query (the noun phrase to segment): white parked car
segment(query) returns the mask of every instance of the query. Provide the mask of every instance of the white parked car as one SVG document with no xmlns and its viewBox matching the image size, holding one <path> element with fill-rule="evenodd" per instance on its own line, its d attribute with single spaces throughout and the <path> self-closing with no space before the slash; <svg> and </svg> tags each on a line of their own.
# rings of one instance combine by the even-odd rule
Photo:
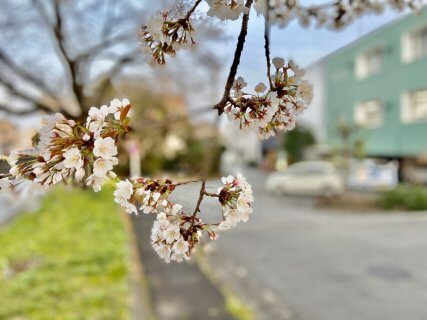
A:
<svg viewBox="0 0 427 320">
<path fill-rule="evenodd" d="M 267 178 L 266 185 L 266 189 L 270 192 L 277 194 L 312 195 L 332 196 L 342 193 L 344 189 L 344 185 L 341 176 L 335 167 L 331 163 L 319 161 L 305 161 L 291 165 L 286 171 L 273 173 Z"/>
</svg>

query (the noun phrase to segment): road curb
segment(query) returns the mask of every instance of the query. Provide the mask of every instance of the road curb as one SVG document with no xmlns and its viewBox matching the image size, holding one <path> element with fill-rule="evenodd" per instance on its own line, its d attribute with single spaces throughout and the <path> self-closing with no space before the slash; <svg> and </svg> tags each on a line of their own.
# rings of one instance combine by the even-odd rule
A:
<svg viewBox="0 0 427 320">
<path fill-rule="evenodd" d="M 144 267 L 139 256 L 136 237 L 129 215 L 122 210 L 119 211 L 128 239 L 128 247 L 130 259 L 130 280 L 132 293 L 130 306 L 131 310 L 131 320 L 155 320 L 156 318 L 154 314 L 151 298 L 149 293 L 147 280 L 145 277 Z"/>
<path fill-rule="evenodd" d="M 276 294 L 271 291 L 266 289 L 257 281 L 247 275 L 247 270 L 239 266 L 231 258 L 220 252 L 214 244 L 207 252 L 201 252 L 198 256 L 197 260 L 200 268 L 214 283 L 224 291 L 230 292 L 235 296 L 246 306 L 250 309 L 253 314 L 255 319 L 260 320 L 298 320 L 297 315 L 285 304 L 281 301 Z"/>
</svg>

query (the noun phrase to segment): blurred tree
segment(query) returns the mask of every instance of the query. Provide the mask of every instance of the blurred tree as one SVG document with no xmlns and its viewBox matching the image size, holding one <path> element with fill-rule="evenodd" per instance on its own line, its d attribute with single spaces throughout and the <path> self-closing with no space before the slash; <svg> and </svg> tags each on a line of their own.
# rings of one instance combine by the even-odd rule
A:
<svg viewBox="0 0 427 320">
<path fill-rule="evenodd" d="M 218 71 L 217 58 L 207 60 L 208 50 L 202 46 L 194 57 L 185 62 L 200 66 L 207 65 L 191 78 L 183 81 L 181 72 L 183 66 L 178 59 L 173 67 L 154 73 L 144 66 L 144 59 L 138 39 L 138 33 L 143 17 L 148 18 L 152 12 L 177 1 L 89 0 L 5 0 L 1 2 L 0 19 L 0 92 L 3 88 L 5 99 L 0 100 L 0 110 L 9 114 L 22 115 L 44 112 L 60 112 L 69 118 L 79 118 L 84 116 L 91 105 L 99 105 L 107 102 L 112 83 L 128 70 L 140 68 L 138 74 L 143 74 L 153 83 L 168 85 L 175 82 L 179 86 L 187 86 L 189 81 L 201 84 L 200 75 L 208 69 Z M 216 23 L 199 19 L 197 23 L 199 32 L 198 36 L 214 42 L 224 38 L 223 32 L 219 32 Z M 177 10 L 184 9 L 188 1 L 178 1 Z M 176 77 L 178 70 L 180 75 L 179 81 L 173 81 Z"/>
<path fill-rule="evenodd" d="M 348 175 L 350 163 L 350 158 L 355 157 L 361 159 L 365 158 L 365 144 L 363 139 L 359 135 L 360 131 L 360 127 L 342 118 L 338 120 L 337 126 L 337 130 L 340 141 L 339 153 L 340 155 L 340 165 L 343 170 L 345 175 Z"/>
<path fill-rule="evenodd" d="M 288 132 L 284 137 L 283 143 L 283 147 L 287 154 L 289 163 L 297 162 L 302 160 L 304 151 L 307 147 L 316 143 L 314 135 L 310 129 L 300 125 L 297 125 L 294 130 Z"/>
<path fill-rule="evenodd" d="M 122 71 L 125 66 L 139 61 L 137 34 L 139 19 L 144 8 L 133 1 L 116 1 L 106 0 L 102 1 L 26 0 L 2 1 L 0 20 L 2 38 L 0 45 L 0 82 L 6 90 L 9 100 L 15 100 L 17 104 L 0 104 L 0 109 L 11 114 L 28 114 L 40 111 L 49 112 L 58 111 L 74 119 L 85 113 L 92 103 L 101 102 L 103 93 L 110 80 Z"/>
</svg>

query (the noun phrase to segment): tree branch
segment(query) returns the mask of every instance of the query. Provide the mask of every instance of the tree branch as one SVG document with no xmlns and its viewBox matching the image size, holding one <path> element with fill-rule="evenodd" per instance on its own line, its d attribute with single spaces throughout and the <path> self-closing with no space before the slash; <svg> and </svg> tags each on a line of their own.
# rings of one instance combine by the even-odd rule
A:
<svg viewBox="0 0 427 320">
<path fill-rule="evenodd" d="M 206 180 L 204 179 L 203 178 L 199 194 L 199 197 L 195 208 L 192 216 L 193 218 L 193 223 L 195 218 L 198 212 L 200 212 L 200 207 L 202 202 L 205 195 L 206 189 Z"/>
<path fill-rule="evenodd" d="M 197 0 L 193 6 L 187 13 L 185 19 L 188 19 L 194 12 L 198 6 L 201 2 L 201 0 Z"/>
<path fill-rule="evenodd" d="M 60 60 L 62 60 L 66 72 L 68 73 L 70 82 L 71 82 L 72 89 L 77 101 L 81 108 L 84 103 L 83 85 L 79 84 L 78 73 L 77 69 L 78 65 L 71 57 L 68 53 L 65 46 L 65 41 L 63 33 L 63 22 L 59 6 L 60 0 L 54 0 L 54 24 L 52 25 L 46 13 L 43 8 L 42 4 L 39 1 L 41 0 L 33 0 L 33 4 L 34 3 L 40 15 L 43 19 L 46 25 L 51 28 L 51 31 L 53 34 Z"/>
<path fill-rule="evenodd" d="M 32 108 L 34 109 L 16 110 L 12 109 L 0 103 L 0 111 L 13 115 L 15 115 L 20 116 L 33 114 L 37 112 L 42 111 L 36 107 Z"/>
<path fill-rule="evenodd" d="M 77 68 L 78 66 L 74 60 L 70 56 L 67 51 L 65 47 L 65 41 L 63 33 L 63 24 L 61 12 L 59 4 L 60 0 L 54 0 L 55 6 L 54 4 L 55 20 L 56 23 L 53 29 L 57 41 L 58 47 L 62 55 L 64 63 L 67 65 L 70 74 L 72 87 L 77 100 L 81 107 L 84 103 L 83 86 L 79 82 L 77 72 L 78 72 Z"/>
<path fill-rule="evenodd" d="M 36 99 L 36 98 L 29 95 L 28 94 L 18 90 L 11 82 L 4 78 L 0 78 L 0 83 L 5 86 L 8 90 L 16 96 L 23 99 L 28 102 L 34 105 L 34 107 L 42 111 L 47 112 L 53 112 L 54 110 L 50 107 Z"/>
<path fill-rule="evenodd" d="M 221 115 L 224 111 L 226 104 L 230 98 L 230 92 L 234 82 L 240 62 L 241 55 L 243 51 L 246 37 L 248 28 L 248 24 L 250 13 L 250 9 L 254 0 L 247 0 L 245 5 L 248 9 L 248 12 L 243 15 L 241 29 L 238 40 L 232 64 L 230 68 L 229 75 L 228 75 L 223 96 L 220 102 L 216 104 L 213 108 L 214 109 L 218 110 L 218 114 Z"/>
<path fill-rule="evenodd" d="M 269 16 L 270 4 L 270 0 L 267 0 L 266 3 L 265 25 L 264 30 L 264 36 L 265 46 L 264 44 L 265 53 L 267 68 L 267 77 L 269 82 L 270 90 L 274 89 L 273 88 L 273 85 L 271 77 L 271 69 L 270 48 L 270 29 Z"/>
<path fill-rule="evenodd" d="M 44 82 L 40 79 L 36 77 L 32 74 L 23 69 L 19 66 L 11 59 L 7 56 L 7 54 L 0 49 L 0 61 L 1 61 L 10 69 L 17 75 L 29 82 L 40 90 L 49 95 L 53 99 L 57 100 L 57 98 L 54 92 L 48 88 Z"/>
</svg>

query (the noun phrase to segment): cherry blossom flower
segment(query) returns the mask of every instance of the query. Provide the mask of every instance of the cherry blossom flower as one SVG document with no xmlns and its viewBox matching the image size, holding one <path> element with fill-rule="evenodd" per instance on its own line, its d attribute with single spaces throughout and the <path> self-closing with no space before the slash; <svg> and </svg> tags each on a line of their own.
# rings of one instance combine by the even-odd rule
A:
<svg viewBox="0 0 427 320">
<path fill-rule="evenodd" d="M 304 70 L 300 68 L 291 61 L 287 65 L 284 59 L 275 57 L 272 61 L 276 69 L 276 73 L 271 77 L 271 87 L 268 91 L 266 87 L 263 83 L 258 84 L 254 89 L 256 94 L 245 93 L 242 89 L 246 87 L 246 83 L 242 77 L 238 77 L 235 81 L 233 87 L 233 95 L 226 105 L 224 111 L 228 116 L 229 120 L 237 122 L 241 129 L 249 129 L 257 132 L 260 137 L 265 139 L 275 135 L 277 130 L 291 130 L 295 127 L 296 117 L 299 114 L 310 104 L 313 96 L 312 91 L 312 86 L 305 80 L 301 79 L 304 74 Z"/>
<path fill-rule="evenodd" d="M 63 153 L 64 161 L 63 160 L 64 168 L 79 170 L 77 169 L 79 169 L 83 166 L 84 162 L 81 156 L 80 150 L 78 148 L 74 147 L 67 150 Z"/>
<path fill-rule="evenodd" d="M 96 157 L 100 157 L 105 159 L 109 159 L 117 155 L 117 148 L 115 144 L 115 140 L 110 137 L 104 138 L 100 137 L 95 140 L 94 144 L 94 148 L 93 152 Z"/>
<path fill-rule="evenodd" d="M 146 214 L 158 212 L 159 209 L 164 210 L 171 210 L 172 214 L 181 208 L 176 206 L 166 199 L 176 186 L 168 179 L 161 180 L 156 180 L 141 178 L 136 178 L 131 180 L 121 181 L 116 184 L 116 191 L 114 192 L 116 204 L 117 203 L 126 208 L 130 205 L 137 207 Z"/>
<path fill-rule="evenodd" d="M 11 153 L 10 160 L 12 166 L 10 173 L 14 178 L 27 179 L 43 185 L 57 184 L 74 176 L 77 181 L 83 181 L 87 185 L 91 185 L 95 191 L 99 191 L 103 183 L 115 175 L 112 170 L 117 163 L 117 139 L 129 130 L 127 115 L 130 109 L 129 101 L 113 100 L 110 106 L 103 106 L 99 108 L 92 107 L 89 111 L 88 117 L 85 124 L 66 119 L 64 116 L 57 114 L 46 119 L 44 125 L 38 135 L 38 141 L 33 149 Z"/>
<path fill-rule="evenodd" d="M 94 162 L 93 167 L 93 171 L 96 176 L 103 176 L 107 175 L 108 172 L 112 170 L 114 165 L 117 164 L 117 160 L 116 158 L 112 159 L 99 158 Z"/>
<path fill-rule="evenodd" d="M 186 17 L 174 20 L 169 20 L 167 11 L 163 13 L 158 12 L 146 23 L 148 24 L 141 27 L 141 40 L 144 46 L 144 53 L 154 62 L 161 65 L 166 63 L 166 55 L 175 56 L 176 53 L 180 48 L 189 47 L 195 44 L 194 37 L 194 29 L 190 17 Z"/>
<path fill-rule="evenodd" d="M 345 0 L 337 1 L 326 4 L 307 6 L 303 6 L 299 1 L 277 0 L 270 0 L 267 12 L 267 0 L 255 0 L 254 7 L 258 14 L 264 16 L 268 15 L 270 23 L 275 24 L 282 28 L 288 25 L 289 22 L 295 19 L 304 27 L 309 27 L 314 21 L 317 27 L 325 27 L 329 29 L 340 29 L 346 26 L 359 17 L 368 13 L 379 14 L 383 12 L 386 5 L 398 11 L 401 11 L 407 8 L 413 9 L 422 4 L 422 0 L 387 0 L 383 1 L 371 0 Z"/>
<path fill-rule="evenodd" d="M 116 203 L 121 204 L 125 202 L 130 199 L 133 194 L 133 184 L 128 180 L 124 180 L 126 181 L 119 181 L 116 185 L 116 189 L 114 192 L 115 199 Z"/>
<path fill-rule="evenodd" d="M 222 178 L 224 186 L 218 189 L 219 199 L 222 207 L 222 211 L 224 220 L 219 225 L 219 230 L 227 230 L 235 227 L 237 223 L 242 221 L 247 222 L 252 211 L 251 204 L 253 201 L 252 188 L 245 178 L 240 173 L 235 177 L 230 175 L 230 176 Z"/>
<path fill-rule="evenodd" d="M 208 16 L 216 17 L 222 20 L 236 20 L 243 14 L 247 13 L 249 10 L 245 5 L 245 0 L 206 0 L 210 8 L 207 13 Z"/>
</svg>

